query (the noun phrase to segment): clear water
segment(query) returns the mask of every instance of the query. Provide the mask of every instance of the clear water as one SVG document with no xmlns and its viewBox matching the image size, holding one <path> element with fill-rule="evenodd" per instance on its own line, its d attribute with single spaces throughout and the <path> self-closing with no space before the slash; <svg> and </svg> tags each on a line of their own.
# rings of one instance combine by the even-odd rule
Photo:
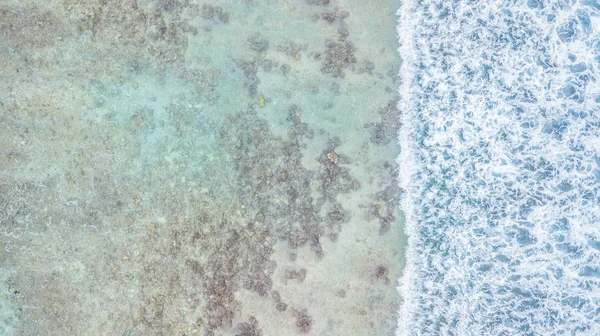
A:
<svg viewBox="0 0 600 336">
<path fill-rule="evenodd" d="M 399 60 L 394 1 L 330 0 L 208 0 L 1 0 L 0 5 L 0 335 L 393 335 L 400 300 L 395 281 L 401 274 L 404 249 L 395 160 L 400 150 L 395 138 L 399 126 L 396 109 Z"/>
<path fill-rule="evenodd" d="M 399 289 L 405 301 L 400 311 L 398 335 L 600 335 L 600 86 L 598 79 L 600 60 L 600 2 L 593 0 L 571 1 L 404 1 L 400 10 L 399 33 L 403 59 L 400 109 L 404 125 L 401 132 L 400 183 L 405 191 L 402 203 L 407 218 L 406 231 L 408 235 L 407 264 Z"/>
<path fill-rule="evenodd" d="M 600 2 L 593 0 L 390 1 L 334 0 L 197 1 L 193 0 L 4 0 L 0 6 L 0 335 L 523 335 L 599 335 L 600 329 L 600 88 L 597 77 L 600 60 Z"/>
</svg>

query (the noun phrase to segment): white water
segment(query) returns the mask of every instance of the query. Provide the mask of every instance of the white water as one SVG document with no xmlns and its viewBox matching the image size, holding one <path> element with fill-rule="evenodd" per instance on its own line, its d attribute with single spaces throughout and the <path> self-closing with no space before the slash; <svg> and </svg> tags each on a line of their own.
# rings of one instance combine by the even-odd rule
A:
<svg viewBox="0 0 600 336">
<path fill-rule="evenodd" d="M 400 54 L 404 61 L 400 73 L 403 81 L 400 88 L 403 127 L 399 139 L 402 148 L 400 184 L 404 190 L 402 208 L 406 215 L 407 264 L 398 289 L 405 300 L 399 312 L 398 335 L 600 335 L 600 133 L 598 68 L 600 64 L 600 4 L 594 0 L 572 1 L 414 1 L 404 1 L 399 13 Z"/>
</svg>

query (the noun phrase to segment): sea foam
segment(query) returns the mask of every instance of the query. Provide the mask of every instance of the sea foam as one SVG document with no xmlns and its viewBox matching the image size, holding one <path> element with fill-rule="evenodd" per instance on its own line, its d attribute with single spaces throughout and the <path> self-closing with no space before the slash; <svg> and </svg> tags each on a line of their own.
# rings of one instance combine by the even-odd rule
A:
<svg viewBox="0 0 600 336">
<path fill-rule="evenodd" d="M 401 169 L 399 182 L 403 192 L 401 205 L 406 217 L 405 231 L 408 237 L 405 269 L 397 287 L 404 300 L 399 311 L 398 335 L 598 335 L 600 331 L 600 135 L 598 68 L 600 64 L 600 3 L 594 0 L 572 1 L 406 1 L 400 7 L 398 31 L 402 61 L 399 110 L 403 124 L 399 138 L 402 153 L 398 159 Z"/>
</svg>

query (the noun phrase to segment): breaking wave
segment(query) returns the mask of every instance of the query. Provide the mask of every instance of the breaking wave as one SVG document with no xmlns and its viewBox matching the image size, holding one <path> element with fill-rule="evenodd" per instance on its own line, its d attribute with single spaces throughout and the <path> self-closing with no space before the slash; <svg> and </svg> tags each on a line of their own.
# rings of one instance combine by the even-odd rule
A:
<svg viewBox="0 0 600 336">
<path fill-rule="evenodd" d="M 402 208 L 406 215 L 407 263 L 398 288 L 404 300 L 399 312 L 398 335 L 600 335 L 600 85 L 597 78 L 600 65 L 600 3 L 596 0 L 551 0 L 429 1 L 405 0 L 399 11 L 400 52 L 403 62 L 401 70 L 400 103 L 403 125 L 399 139 L 402 150 L 399 160 L 401 170 L 399 183 L 403 189 Z"/>
</svg>

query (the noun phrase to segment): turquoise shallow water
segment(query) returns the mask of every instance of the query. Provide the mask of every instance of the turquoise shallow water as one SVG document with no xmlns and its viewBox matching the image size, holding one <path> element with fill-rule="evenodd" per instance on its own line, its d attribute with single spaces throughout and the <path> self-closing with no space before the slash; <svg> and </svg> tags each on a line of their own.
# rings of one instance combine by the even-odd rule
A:
<svg viewBox="0 0 600 336">
<path fill-rule="evenodd" d="M 183 0 L 138 1 L 134 0 L 48 1 L 9 0 L 0 5 L 0 241 L 0 335 L 392 335 L 400 299 L 395 289 L 403 261 L 402 219 L 397 209 L 398 196 L 396 156 L 398 59 L 394 16 L 398 3 L 312 0 L 198 2 Z"/>
</svg>

